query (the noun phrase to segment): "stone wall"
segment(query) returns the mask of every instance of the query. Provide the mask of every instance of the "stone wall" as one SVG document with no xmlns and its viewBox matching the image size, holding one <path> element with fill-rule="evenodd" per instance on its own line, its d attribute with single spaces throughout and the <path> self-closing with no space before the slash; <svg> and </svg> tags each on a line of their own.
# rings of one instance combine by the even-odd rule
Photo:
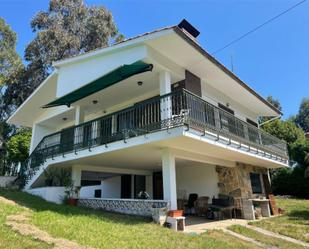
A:
<svg viewBox="0 0 309 249">
<path fill-rule="evenodd" d="M 231 196 L 235 197 L 246 198 L 252 198 L 256 196 L 252 192 L 250 176 L 250 172 L 255 173 L 267 174 L 267 169 L 265 168 L 248 165 L 240 163 L 237 163 L 236 167 L 230 168 L 231 167 L 216 166 L 216 170 L 218 174 L 218 181 L 219 193 L 222 194 Z"/>
<path fill-rule="evenodd" d="M 107 211 L 129 214 L 144 216 L 152 216 L 153 208 L 161 208 L 168 207 L 168 201 L 152 200 L 148 200 L 126 199 L 105 199 L 94 198 L 90 199 L 78 199 L 78 205 L 81 206 L 96 209 L 101 209 Z"/>
</svg>

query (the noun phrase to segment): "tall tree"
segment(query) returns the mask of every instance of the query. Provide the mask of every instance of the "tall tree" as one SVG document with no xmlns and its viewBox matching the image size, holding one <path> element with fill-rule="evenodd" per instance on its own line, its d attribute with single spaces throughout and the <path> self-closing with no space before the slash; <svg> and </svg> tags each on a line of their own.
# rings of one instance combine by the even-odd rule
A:
<svg viewBox="0 0 309 249">
<path fill-rule="evenodd" d="M 5 105 L 4 100 L 4 96 L 8 87 L 16 83 L 18 77 L 17 76 L 22 69 L 23 69 L 23 65 L 21 59 L 16 51 L 16 46 L 17 38 L 16 33 L 11 30 L 10 26 L 6 23 L 4 19 L 0 18 L 0 174 L 5 174 L 5 168 L 6 142 L 8 138 L 11 134 L 14 127 L 10 126 L 5 122 L 7 118 L 11 112 L 11 108 Z"/>
<path fill-rule="evenodd" d="M 282 111 L 282 107 L 280 102 L 279 100 L 274 98 L 274 97 L 270 95 L 265 99 L 280 111 Z M 261 124 L 271 119 L 273 117 L 260 117 L 259 119 L 259 123 Z"/>
<path fill-rule="evenodd" d="M 10 89 L 11 96 L 20 96 L 19 102 L 24 101 L 27 96 L 49 75 L 52 69 L 52 62 L 90 51 L 107 45 L 116 40 L 123 39 L 123 36 L 119 34 L 111 13 L 104 6 L 87 6 L 83 0 L 50 0 L 48 11 L 41 11 L 31 20 L 31 27 L 36 36 L 27 47 L 25 53 L 25 58 L 28 63 L 25 75 L 20 84 L 23 84 L 22 89 L 22 95 L 19 90 L 21 87 Z"/>
<path fill-rule="evenodd" d="M 301 103 L 298 114 L 296 116 L 295 120 L 296 124 L 300 126 L 305 132 L 309 132 L 309 98 L 304 98 Z"/>
<path fill-rule="evenodd" d="M 280 102 L 279 100 L 274 98 L 274 97 L 270 95 L 265 99 L 269 102 L 275 107 L 279 110 L 282 111 L 282 107 Z"/>
</svg>

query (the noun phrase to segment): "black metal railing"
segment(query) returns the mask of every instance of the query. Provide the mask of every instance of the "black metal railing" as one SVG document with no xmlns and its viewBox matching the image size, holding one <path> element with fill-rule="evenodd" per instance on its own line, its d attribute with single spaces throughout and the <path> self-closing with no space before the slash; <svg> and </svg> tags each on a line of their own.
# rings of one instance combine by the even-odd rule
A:
<svg viewBox="0 0 309 249">
<path fill-rule="evenodd" d="M 283 158 L 287 158 L 287 148 L 285 142 L 237 118 L 233 115 L 209 103 L 197 96 L 186 90 L 183 90 L 166 95 L 155 97 L 138 103 L 131 107 L 125 109 L 67 129 L 45 136 L 33 151 L 25 164 L 27 168 L 32 168 L 32 175 L 46 159 L 85 149 L 90 149 L 95 146 L 104 145 L 115 141 L 124 140 L 156 131 L 164 129 L 168 129 L 184 125 L 203 133 L 208 132 L 212 133 L 219 138 L 223 136 L 230 141 L 234 140 L 249 147 L 253 147 L 267 152 Z"/>
</svg>

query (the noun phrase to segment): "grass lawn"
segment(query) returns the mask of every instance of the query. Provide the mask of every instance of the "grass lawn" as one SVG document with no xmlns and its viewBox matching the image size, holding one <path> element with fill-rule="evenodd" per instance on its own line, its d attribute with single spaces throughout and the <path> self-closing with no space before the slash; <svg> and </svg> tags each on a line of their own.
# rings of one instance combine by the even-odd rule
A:
<svg viewBox="0 0 309 249">
<path fill-rule="evenodd" d="M 277 206 L 285 210 L 285 214 L 281 216 L 263 220 L 257 222 L 253 222 L 250 224 L 284 235 L 289 236 L 302 241 L 309 242 L 309 200 L 287 199 L 277 198 Z"/>
<path fill-rule="evenodd" d="M 282 249 L 292 249 L 290 248 L 297 249 L 304 249 L 305 247 L 289 242 L 286 241 L 281 239 L 270 237 L 255 231 L 249 228 L 247 228 L 243 226 L 238 225 L 234 225 L 228 228 L 228 229 L 237 233 L 256 240 L 264 244 L 268 247 L 274 247 Z"/>
<path fill-rule="evenodd" d="M 4 225 L 7 216 L 15 214 L 23 210 L 21 209 L 23 208 L 16 206 L 6 205 L 0 202 L 0 248 L 13 249 L 32 249 L 37 248 L 44 249 L 51 248 L 53 247 L 46 244 L 35 240 L 30 237 L 26 236 L 22 236 L 17 233 L 13 231 L 8 227 Z"/>
<path fill-rule="evenodd" d="M 5 220 L 8 215 L 16 213 L 27 212 L 31 215 L 28 222 L 45 231 L 54 237 L 63 238 L 75 241 L 81 245 L 89 246 L 93 248 L 119 248 L 123 249 L 128 248 L 171 248 L 184 248 L 188 249 L 193 248 L 214 248 L 218 249 L 233 248 L 256 248 L 255 246 L 234 238 L 219 231 L 211 231 L 199 236 L 189 235 L 172 231 L 154 224 L 149 220 L 141 218 L 75 207 L 52 204 L 41 199 L 22 192 L 9 190 L 0 189 L 0 195 L 8 199 L 15 201 L 18 205 L 12 206 L 0 201 L 0 248 L 48 248 L 48 245 L 32 240 L 31 238 L 19 235 L 11 231 L 10 228 L 4 225 Z"/>
</svg>

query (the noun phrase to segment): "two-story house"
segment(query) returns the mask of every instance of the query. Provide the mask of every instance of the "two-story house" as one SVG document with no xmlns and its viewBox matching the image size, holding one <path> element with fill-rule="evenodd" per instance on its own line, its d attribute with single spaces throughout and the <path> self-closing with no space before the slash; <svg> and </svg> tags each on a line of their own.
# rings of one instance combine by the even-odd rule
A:
<svg viewBox="0 0 309 249">
<path fill-rule="evenodd" d="M 116 44 L 60 61 L 54 62 L 54 70 L 8 120 L 9 123 L 32 128 L 32 138 L 29 160 L 22 170 L 27 176 L 26 190 L 40 195 L 49 200 L 54 200 L 63 194 L 64 189 L 46 186 L 44 170 L 52 168 L 69 168 L 75 186 L 81 186 L 80 197 L 80 204 L 130 213 L 139 213 L 143 209 L 148 209 L 153 205 L 163 206 L 169 204 L 171 209 L 177 209 L 177 200 L 186 199 L 191 192 L 200 196 L 217 197 L 220 193 L 238 198 L 251 198 L 258 195 L 267 196 L 270 187 L 268 169 L 288 166 L 288 160 L 286 143 L 258 128 L 258 120 L 260 116 L 273 117 L 280 116 L 281 112 L 272 105 L 208 53 L 198 44 L 197 37 L 200 32 L 184 20 L 179 25 L 160 29 L 137 36 Z M 138 200 L 139 191 L 146 191 L 150 196 L 150 200 Z"/>
</svg>

